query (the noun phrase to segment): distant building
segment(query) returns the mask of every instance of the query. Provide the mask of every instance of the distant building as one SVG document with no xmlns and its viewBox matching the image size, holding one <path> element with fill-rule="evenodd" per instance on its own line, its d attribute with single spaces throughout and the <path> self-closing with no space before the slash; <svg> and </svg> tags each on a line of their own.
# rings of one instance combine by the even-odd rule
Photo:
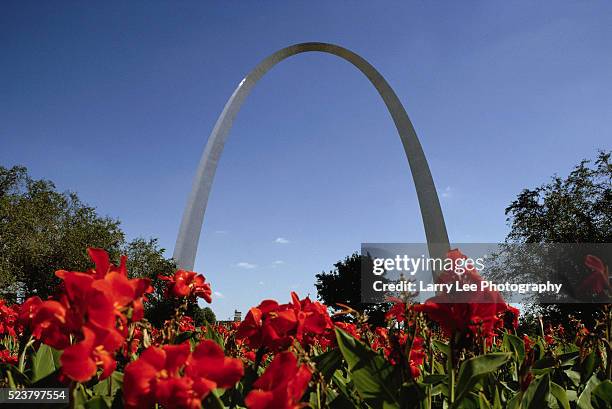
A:
<svg viewBox="0 0 612 409">
<path fill-rule="evenodd" d="M 228 326 L 230 326 L 235 323 L 240 323 L 242 320 L 242 315 L 241 311 L 235 310 L 233 319 L 223 320 L 217 321 L 217 324 Z"/>
</svg>

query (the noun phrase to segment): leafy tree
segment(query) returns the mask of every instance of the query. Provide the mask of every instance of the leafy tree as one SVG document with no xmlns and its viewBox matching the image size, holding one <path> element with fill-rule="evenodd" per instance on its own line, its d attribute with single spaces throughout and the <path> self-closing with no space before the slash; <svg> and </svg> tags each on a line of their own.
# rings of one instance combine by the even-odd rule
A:
<svg viewBox="0 0 612 409">
<path fill-rule="evenodd" d="M 337 304 L 346 305 L 361 314 L 366 314 L 368 317 L 368 322 L 375 325 L 380 325 L 384 323 L 384 314 L 388 308 L 388 303 L 363 303 L 361 293 L 361 279 L 362 263 L 371 263 L 369 257 L 364 256 L 354 253 L 352 255 L 334 264 L 334 270 L 327 272 L 324 271 L 316 275 L 317 280 L 315 284 L 318 295 L 318 299 L 331 308 L 338 311 L 344 308 Z"/>
<path fill-rule="evenodd" d="M 565 179 L 555 175 L 550 182 L 534 189 L 524 189 L 506 210 L 507 220 L 510 224 L 511 230 L 505 242 L 512 244 L 524 243 L 612 243 L 612 172 L 611 153 L 601 151 L 594 161 L 582 160 Z M 597 304 L 551 304 L 532 307 L 533 312 L 546 314 L 552 321 L 567 324 L 568 315 L 574 315 L 592 324 L 597 316 L 601 306 Z M 498 273 L 497 278 L 516 278 L 519 273 L 510 267 L 504 272 Z"/>
<path fill-rule="evenodd" d="M 93 266 L 86 252 L 86 247 L 99 247 L 108 251 L 112 259 L 117 263 L 120 254 L 128 255 L 128 271 L 132 277 L 150 277 L 154 289 L 146 306 L 146 316 L 155 323 L 162 324 L 164 320 L 169 319 L 174 309 L 176 301 L 166 297 L 164 291 L 165 285 L 157 276 L 171 274 L 177 269 L 174 261 L 164 256 L 165 249 L 159 247 L 157 239 L 137 238 L 127 243 L 118 220 L 98 215 L 96 209 L 81 202 L 75 192 L 58 192 L 54 184 L 47 180 L 36 180 L 29 176 L 25 167 L 16 166 L 9 169 L 0 166 L 0 285 L 4 290 L 2 297 L 6 299 L 36 295 L 45 298 L 54 293 L 60 281 L 54 274 L 59 269 L 85 271 Z M 205 319 L 196 303 L 188 311 Z"/>
<path fill-rule="evenodd" d="M 204 325 L 207 323 L 212 325 L 216 323 L 216 315 L 210 307 L 205 307 L 201 308 L 198 308 L 197 312 L 193 315 L 195 325 L 199 326 Z"/>
<path fill-rule="evenodd" d="M 122 254 L 128 255 L 128 271 L 131 277 L 144 277 L 150 279 L 153 292 L 147 296 L 147 303 L 145 303 L 145 317 L 155 325 L 161 326 L 167 320 L 171 318 L 180 301 L 166 295 L 166 282 L 158 278 L 161 275 L 171 275 L 176 269 L 176 263 L 171 259 L 166 259 L 164 256 L 165 249 L 158 247 L 158 239 L 151 239 L 137 238 L 124 246 Z"/>
<path fill-rule="evenodd" d="M 534 189 L 524 189 L 505 211 L 512 229 L 507 238 L 510 242 L 531 243 L 571 243 L 575 242 L 588 243 L 610 243 L 612 238 L 612 173 L 611 152 L 600 152 L 594 163 L 589 160 L 582 160 L 565 179 L 558 176 L 553 177 L 551 182 Z"/>
<path fill-rule="evenodd" d="M 54 275 L 55 271 L 61 269 L 83 271 L 91 265 L 85 250 L 87 246 L 105 248 L 110 254 L 117 256 L 124 241 L 124 235 L 119 226 L 119 221 L 98 215 L 93 207 L 88 206 L 81 202 L 74 192 L 57 192 L 54 184 L 47 180 L 34 180 L 27 173 L 26 168 L 18 166 L 8 169 L 0 166 L 0 286 L 5 289 L 9 296 L 18 294 L 23 296 L 38 295 L 44 298 L 52 294 L 60 281 Z"/>
</svg>

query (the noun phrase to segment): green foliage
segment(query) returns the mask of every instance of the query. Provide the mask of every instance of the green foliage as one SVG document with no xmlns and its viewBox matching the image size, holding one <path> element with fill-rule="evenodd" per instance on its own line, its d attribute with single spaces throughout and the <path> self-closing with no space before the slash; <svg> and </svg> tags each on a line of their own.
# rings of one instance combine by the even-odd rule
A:
<svg viewBox="0 0 612 409">
<path fill-rule="evenodd" d="M 456 398 L 457 402 L 461 402 L 462 400 L 482 378 L 496 370 L 507 362 L 511 358 L 509 353 L 491 353 L 475 357 L 467 360 L 462 363 L 459 372 L 456 389 Z"/>
<path fill-rule="evenodd" d="M 570 243 L 574 242 L 593 243 L 608 243 L 612 241 L 612 209 L 609 204 L 612 198 L 612 164 L 610 160 L 611 152 L 600 152 L 595 161 L 582 160 L 565 179 L 558 176 L 553 177 L 552 181 L 534 189 L 526 189 L 506 208 L 506 214 L 511 225 L 511 231 L 507 237 L 511 241 L 531 243 Z"/>
<path fill-rule="evenodd" d="M 55 372 L 60 367 L 59 358 L 60 353 L 52 348 L 44 344 L 41 344 L 38 350 L 32 356 L 32 363 L 31 367 L 32 373 L 32 382 L 36 382 Z"/>
<path fill-rule="evenodd" d="M 511 243 L 612 243 L 612 171 L 611 152 L 600 151 L 594 161 L 582 160 L 565 179 L 555 175 L 550 182 L 535 188 L 523 190 L 506 209 L 507 220 L 511 228 L 506 240 Z M 599 304 L 558 304 L 556 305 L 534 305 L 531 312 L 536 315 L 546 315 L 551 323 L 560 323 L 569 328 L 568 316 L 573 315 L 583 320 L 591 328 L 602 311 Z M 516 280 L 525 269 L 521 265 L 514 269 L 509 265 L 503 270 L 496 273 L 494 278 L 501 281 L 511 279 Z"/>
<path fill-rule="evenodd" d="M 128 270 L 131 277 L 149 277 L 154 290 L 146 306 L 146 317 L 158 326 L 170 318 L 178 302 L 165 296 L 165 283 L 157 276 L 172 274 L 176 268 L 174 261 L 165 257 L 165 250 L 159 247 L 158 240 L 139 238 L 127 242 L 118 220 L 100 216 L 94 208 L 85 204 L 72 192 L 58 192 L 51 181 L 34 179 L 29 176 L 26 168 L 17 166 L 9 169 L 0 166 L 0 255 L 0 287 L 5 289 L 2 298 L 14 301 L 18 295 L 24 298 L 35 295 L 45 298 L 54 293 L 60 281 L 54 274 L 57 270 L 85 271 L 93 266 L 85 250 L 88 247 L 99 247 L 108 251 L 112 259 L 117 263 L 121 254 L 128 255 Z M 202 311 L 194 302 L 187 313 L 192 316 L 197 326 L 206 322 L 215 322 L 214 313 L 210 309 Z"/>
<path fill-rule="evenodd" d="M 55 271 L 61 269 L 80 271 L 86 270 L 90 265 L 89 259 L 85 251 L 86 247 L 101 247 L 107 249 L 112 255 L 117 256 L 124 240 L 124 235 L 117 220 L 99 216 L 93 207 L 83 204 L 74 192 L 58 192 L 52 182 L 45 180 L 34 180 L 27 173 L 26 168 L 17 166 L 9 169 L 0 166 L 0 258 L 0 286 L 8 292 L 3 298 L 14 297 L 19 293 L 26 296 L 35 294 L 44 298 L 52 294 L 59 281 L 54 275 Z"/>
<path fill-rule="evenodd" d="M 380 355 L 377 354 L 361 342 L 340 329 L 336 329 L 336 336 L 339 348 L 344 358 L 347 363 L 351 378 L 361 398 L 371 406 L 377 408 L 399 408 L 399 400 L 397 394 L 401 386 L 397 383 L 398 377 L 394 375 L 394 367 Z"/>
</svg>

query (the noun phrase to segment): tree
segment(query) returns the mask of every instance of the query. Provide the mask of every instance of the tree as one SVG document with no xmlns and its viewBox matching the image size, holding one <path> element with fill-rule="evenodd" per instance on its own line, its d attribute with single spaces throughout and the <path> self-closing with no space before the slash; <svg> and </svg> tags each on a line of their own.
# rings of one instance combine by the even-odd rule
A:
<svg viewBox="0 0 612 409">
<path fill-rule="evenodd" d="M 380 325 L 384 323 L 384 314 L 388 308 L 389 303 L 363 303 L 361 295 L 361 281 L 362 263 L 366 263 L 371 262 L 369 258 L 354 252 L 352 255 L 334 264 L 334 270 L 327 272 L 324 271 L 316 275 L 317 280 L 315 284 L 318 295 L 318 299 L 331 308 L 335 310 L 342 310 L 343 308 L 337 304 L 343 304 L 362 314 L 366 314 L 370 323 L 376 325 Z"/>
<path fill-rule="evenodd" d="M 55 271 L 61 269 L 83 271 L 91 265 L 85 247 L 100 247 L 106 249 L 112 256 L 117 256 L 124 241 L 124 235 L 119 226 L 119 221 L 98 215 L 93 207 L 88 206 L 81 202 L 74 192 L 57 192 L 54 184 L 47 180 L 34 180 L 27 173 L 27 168 L 16 166 L 8 169 L 0 166 L 0 285 L 15 297 L 17 293 L 23 296 L 38 295 L 44 298 L 52 294 L 59 283 L 59 279 L 53 275 Z"/>
<path fill-rule="evenodd" d="M 107 250 L 112 260 L 118 264 L 120 254 L 128 255 L 128 270 L 131 277 L 149 277 L 154 290 L 146 306 L 146 317 L 159 324 L 170 318 L 175 306 L 175 301 L 165 296 L 165 285 L 157 276 L 172 274 L 176 268 L 174 261 L 164 256 L 165 249 L 159 247 L 157 239 L 137 238 L 127 243 L 118 220 L 99 216 L 95 208 L 84 204 L 74 192 L 58 192 L 51 181 L 34 179 L 29 176 L 25 167 L 17 166 L 8 169 L 0 166 L 0 286 L 5 290 L 2 297 L 6 299 L 36 295 L 45 298 L 53 294 L 60 281 L 54 274 L 57 270 L 85 271 L 93 267 L 86 251 L 87 247 L 98 247 Z M 194 314 L 200 313 L 200 308 L 196 304 L 189 309 Z"/>
<path fill-rule="evenodd" d="M 534 189 L 524 189 L 506 209 L 507 220 L 512 228 L 505 241 L 511 244 L 534 243 L 612 243 L 612 172 L 611 153 L 601 151 L 594 161 L 582 160 L 565 179 L 555 175 L 550 182 Z M 541 313 L 545 312 L 553 322 L 567 323 L 568 315 L 574 315 L 592 324 L 602 306 L 596 304 L 553 304 L 533 307 Z M 497 273 L 497 278 L 516 278 L 518 273 L 512 268 Z"/>
</svg>

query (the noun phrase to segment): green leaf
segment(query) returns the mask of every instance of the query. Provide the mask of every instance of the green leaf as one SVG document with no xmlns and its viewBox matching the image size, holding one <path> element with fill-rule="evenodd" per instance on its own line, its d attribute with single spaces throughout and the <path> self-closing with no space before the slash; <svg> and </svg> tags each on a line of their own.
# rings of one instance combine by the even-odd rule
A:
<svg viewBox="0 0 612 409">
<path fill-rule="evenodd" d="M 432 374 L 430 375 L 426 375 L 423 380 L 423 383 L 427 384 L 431 384 L 434 385 L 444 381 L 448 378 L 447 375 L 439 374 Z"/>
<path fill-rule="evenodd" d="M 570 409 L 570 406 L 568 397 L 566 392 L 564 388 L 557 384 L 553 382 L 551 382 L 550 386 L 552 395 L 555 397 L 558 403 L 562 409 Z"/>
<path fill-rule="evenodd" d="M 488 374 L 494 371 L 506 363 L 512 355 L 508 353 L 489 353 L 489 354 L 478 356 L 465 361 L 463 363 L 460 368 L 458 377 L 456 390 L 457 392 L 455 406 L 461 401 L 474 386 L 477 382 Z"/>
<path fill-rule="evenodd" d="M 330 379 L 336 370 L 340 368 L 342 363 L 342 354 L 339 349 L 335 348 L 316 356 L 313 359 L 316 365 L 317 370 L 323 375 L 326 381 Z"/>
<path fill-rule="evenodd" d="M 438 340 L 433 340 L 433 346 L 441 352 L 447 356 L 448 356 L 450 349 L 449 350 L 449 345 Z"/>
<path fill-rule="evenodd" d="M 577 351 L 573 352 L 565 353 L 559 356 L 558 359 L 561 363 L 560 365 L 563 367 L 570 367 L 574 364 L 576 359 L 579 355 L 579 351 Z"/>
<path fill-rule="evenodd" d="M 612 403 L 612 381 L 606 379 L 593 389 L 591 393 L 591 402 L 592 406 L 596 409 L 605 409 L 609 408 Z"/>
<path fill-rule="evenodd" d="M 533 368 L 536 369 L 543 369 L 554 368 L 556 364 L 556 360 L 552 357 L 548 356 L 538 360 L 533 364 Z"/>
<path fill-rule="evenodd" d="M 576 371 L 569 369 L 564 371 L 570 381 L 572 382 L 573 386 L 577 387 L 580 383 L 580 373 Z"/>
<path fill-rule="evenodd" d="M 224 409 L 226 408 L 222 402 L 217 394 L 213 392 L 208 395 L 203 401 L 202 407 L 204 408 L 211 409 Z"/>
<path fill-rule="evenodd" d="M 513 396 L 508 402 L 507 409 L 518 409 L 520 405 L 521 400 L 523 396 L 523 394 L 522 392 Z"/>
<path fill-rule="evenodd" d="M 600 364 L 600 359 L 595 350 L 586 357 L 582 364 L 581 377 L 581 383 L 584 383 L 591 378 L 595 370 Z"/>
<path fill-rule="evenodd" d="M 482 392 L 479 395 L 479 408 L 482 409 L 491 409 L 491 405 L 490 404 Z"/>
<path fill-rule="evenodd" d="M 339 348 L 344 358 L 347 363 L 351 378 L 359 394 L 366 403 L 375 408 L 400 408 L 398 399 L 395 393 L 401 389 L 394 376 L 394 368 L 380 355 L 376 353 L 360 341 L 340 329 L 336 328 L 336 336 Z"/>
<path fill-rule="evenodd" d="M 524 360 L 525 354 L 525 350 L 524 343 L 522 339 L 514 335 L 509 333 L 505 333 L 503 340 L 503 345 L 508 351 L 513 353 L 519 365 Z"/>
<path fill-rule="evenodd" d="M 173 343 L 177 345 L 185 342 L 194 338 L 196 334 L 192 331 L 184 331 L 186 332 L 182 332 L 176 336 Z"/>
<path fill-rule="evenodd" d="M 591 396 L 592 392 L 600 383 L 600 382 L 596 375 L 593 375 L 588 381 L 585 388 L 580 395 L 577 401 L 577 407 L 581 409 L 594 409 L 591 403 Z"/>
<path fill-rule="evenodd" d="M 122 387 L 123 381 L 123 373 L 116 371 L 111 374 L 111 376 L 97 383 L 93 386 L 93 390 L 96 395 L 104 396 L 113 397 L 118 390 Z"/>
<path fill-rule="evenodd" d="M 45 344 L 41 344 L 39 348 L 36 352 L 32 357 L 32 382 L 35 382 L 41 379 L 54 372 L 60 366 L 56 367 L 54 353 L 52 348 Z"/>
<path fill-rule="evenodd" d="M 204 334 L 204 339 L 208 339 L 212 340 L 218 344 L 223 349 L 225 349 L 225 343 L 223 338 L 220 333 L 213 328 L 208 322 L 205 323 L 206 330 Z"/>
<path fill-rule="evenodd" d="M 550 385 L 550 379 L 548 374 L 537 377 L 533 380 L 525 392 L 523 396 L 521 407 L 524 409 L 539 409 L 547 407 L 548 396 L 551 388 Z"/>
<path fill-rule="evenodd" d="M 0 373 L 2 377 L 8 378 L 8 386 L 15 389 L 17 385 L 29 386 L 31 383 L 29 378 L 21 372 L 20 372 L 16 366 L 4 363 L 0 363 Z"/>
<path fill-rule="evenodd" d="M 109 409 L 112 402 L 105 398 L 101 396 L 96 396 L 84 403 L 83 406 L 86 409 Z"/>
<path fill-rule="evenodd" d="M 502 409 L 502 407 L 499 390 L 496 386 L 495 391 L 495 393 L 493 405 L 493 409 Z"/>
</svg>

